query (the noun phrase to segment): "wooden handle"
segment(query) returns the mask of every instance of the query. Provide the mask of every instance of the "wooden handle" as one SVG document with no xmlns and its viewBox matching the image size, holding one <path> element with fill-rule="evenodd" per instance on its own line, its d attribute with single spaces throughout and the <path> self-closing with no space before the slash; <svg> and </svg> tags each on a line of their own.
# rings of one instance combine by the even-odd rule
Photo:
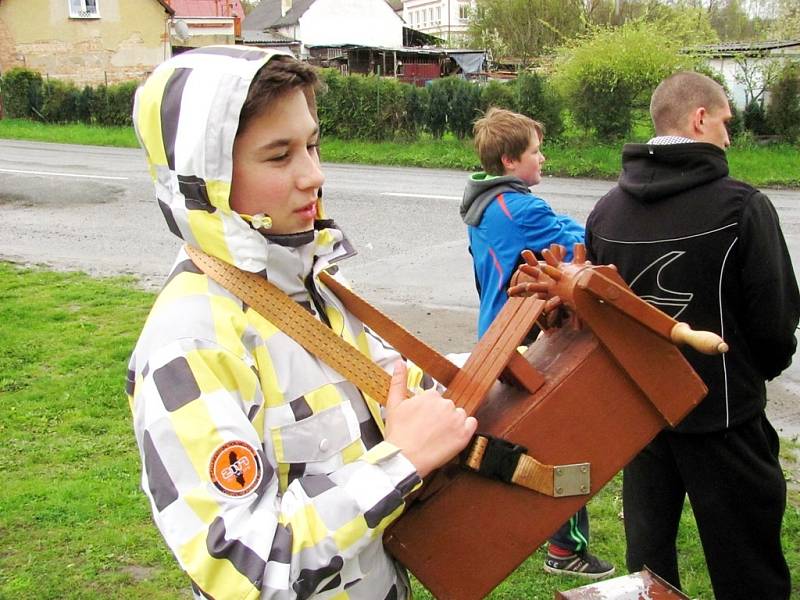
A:
<svg viewBox="0 0 800 600">
<path fill-rule="evenodd" d="M 677 322 L 672 329 L 670 337 L 673 343 L 678 344 L 685 344 L 702 353 L 711 355 L 724 353 L 728 351 L 729 347 L 717 334 L 707 331 L 694 331 L 686 322 Z"/>
</svg>

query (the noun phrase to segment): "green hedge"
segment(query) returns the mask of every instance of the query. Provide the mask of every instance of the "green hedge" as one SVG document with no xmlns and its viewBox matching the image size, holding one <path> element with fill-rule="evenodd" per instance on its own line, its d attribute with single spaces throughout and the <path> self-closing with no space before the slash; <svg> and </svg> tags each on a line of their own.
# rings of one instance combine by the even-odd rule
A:
<svg viewBox="0 0 800 600">
<path fill-rule="evenodd" d="M 424 131 L 439 139 L 448 131 L 460 139 L 471 137 L 473 122 L 492 105 L 524 113 L 544 123 L 548 137 L 558 137 L 563 131 L 562 113 L 563 102 L 544 77 L 537 75 L 522 75 L 516 80 L 504 83 L 475 84 L 456 77 L 437 79 L 422 88 L 393 79 L 359 75 L 343 76 L 337 70 L 327 69 L 322 71 L 323 89 L 318 96 L 318 109 L 322 133 L 341 139 L 359 139 L 368 141 L 403 140 L 415 139 Z"/>
<path fill-rule="evenodd" d="M 786 64 L 778 78 L 770 88 L 771 98 L 766 117 L 769 125 L 785 140 L 794 143 L 800 140 L 800 61 L 794 61 Z"/>
<path fill-rule="evenodd" d="M 35 118 L 42 105 L 41 94 L 42 96 L 43 79 L 39 73 L 21 68 L 15 68 L 8 71 L 0 80 L 0 88 L 2 92 L 3 105 L 5 116 L 12 118 Z"/>
<path fill-rule="evenodd" d="M 492 105 L 514 110 L 542 122 L 548 139 L 560 138 L 564 130 L 563 114 L 566 101 L 575 123 L 594 132 L 601 141 L 627 135 L 631 128 L 632 110 L 664 73 L 664 69 L 648 69 L 634 77 L 622 77 L 617 65 L 600 62 L 592 65 L 591 76 L 586 76 L 575 59 L 570 66 L 575 72 L 564 70 L 556 78 L 566 96 L 543 75 L 525 72 L 512 81 L 477 84 L 455 77 L 435 79 L 422 89 L 391 78 L 355 75 L 345 76 L 333 69 L 322 70 L 323 88 L 317 98 L 322 133 L 341 139 L 357 139 L 366 141 L 415 140 L 423 131 L 439 139 L 448 132 L 460 139 L 471 137 L 474 121 Z M 130 126 L 133 101 L 137 82 L 78 88 L 74 84 L 52 79 L 44 80 L 39 73 L 16 67 L 8 71 L 0 80 L 5 116 L 55 123 L 81 123 L 106 126 Z M 797 66 L 789 66 L 774 89 L 770 114 L 765 114 L 761 106 L 750 106 L 737 120 L 754 133 L 769 133 L 774 130 L 787 140 L 795 140 L 800 136 L 797 117 L 800 112 L 800 82 Z M 592 53 L 586 60 L 599 61 Z"/>
<path fill-rule="evenodd" d="M 44 80 L 39 73 L 23 68 L 15 68 L 8 71 L 0 80 L 5 117 L 14 118 L 26 118 L 52 123 L 80 123 L 115 126 L 126 126 L 131 125 L 133 98 L 138 82 L 125 82 L 108 86 L 102 85 L 95 87 L 87 86 L 81 89 L 71 83 L 53 79 Z"/>
</svg>

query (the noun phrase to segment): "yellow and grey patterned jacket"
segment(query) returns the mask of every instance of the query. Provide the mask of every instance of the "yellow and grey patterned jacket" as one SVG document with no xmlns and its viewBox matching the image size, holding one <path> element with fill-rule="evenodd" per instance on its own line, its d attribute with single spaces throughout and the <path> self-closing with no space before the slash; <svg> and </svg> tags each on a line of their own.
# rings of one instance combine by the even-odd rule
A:
<svg viewBox="0 0 800 600">
<path fill-rule="evenodd" d="M 383 551 L 381 532 L 403 512 L 404 496 L 420 482 L 414 467 L 397 448 L 383 440 L 380 406 L 238 299 L 197 270 L 182 250 L 162 291 L 157 298 L 130 361 L 127 390 L 143 467 L 142 486 L 150 501 L 156 523 L 182 568 L 190 575 L 196 597 L 231 598 L 310 598 L 363 599 L 406 598 L 410 590 L 405 572 Z M 261 50 L 238 47 L 209 47 L 177 56 L 159 66 L 137 93 L 134 115 L 135 128 L 146 153 L 159 205 L 171 231 L 189 243 L 244 270 L 262 274 L 388 371 L 399 356 L 345 309 L 317 278 L 323 268 L 339 277 L 335 263 L 354 252 L 332 221 L 319 219 L 314 231 L 288 236 L 263 236 L 229 207 L 233 143 L 240 113 L 251 79 L 271 55 Z M 412 369 L 411 389 L 421 382 L 421 372 Z"/>
</svg>

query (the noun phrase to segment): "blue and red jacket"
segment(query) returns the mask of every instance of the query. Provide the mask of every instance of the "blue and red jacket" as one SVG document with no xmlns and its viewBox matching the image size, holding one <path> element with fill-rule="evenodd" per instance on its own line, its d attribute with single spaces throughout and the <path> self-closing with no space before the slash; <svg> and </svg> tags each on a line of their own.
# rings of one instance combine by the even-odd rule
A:
<svg viewBox="0 0 800 600">
<path fill-rule="evenodd" d="M 544 200 L 532 194 L 523 181 L 514 176 L 492 176 L 480 171 L 469 178 L 460 209 L 462 218 L 467 225 L 476 282 L 480 297 L 480 309 L 478 323 L 478 337 L 482 336 L 506 302 L 509 280 L 520 263 L 522 250 L 529 249 L 538 254 L 553 243 L 562 244 L 568 249 L 567 260 L 571 259 L 573 243 L 584 241 L 584 228 L 569 217 L 556 214 Z"/>
</svg>

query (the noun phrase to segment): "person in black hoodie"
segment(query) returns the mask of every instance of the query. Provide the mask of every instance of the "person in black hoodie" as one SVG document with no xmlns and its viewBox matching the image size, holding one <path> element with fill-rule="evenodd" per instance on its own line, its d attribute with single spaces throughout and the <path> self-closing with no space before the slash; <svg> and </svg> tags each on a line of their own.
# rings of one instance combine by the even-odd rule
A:
<svg viewBox="0 0 800 600">
<path fill-rule="evenodd" d="M 662 431 L 624 470 L 623 496 L 628 570 L 637 571 L 645 565 L 679 588 L 676 537 L 685 496 L 690 497 L 715 596 L 719 600 L 763 598 L 786 599 L 791 593 L 790 575 L 781 546 L 781 524 L 786 504 L 786 484 L 778 458 L 779 438 L 765 415 L 766 381 L 777 376 L 789 365 L 796 346 L 795 332 L 800 316 L 800 294 L 776 211 L 764 193 L 729 176 L 725 150 L 730 144 L 726 127 L 732 115 L 723 88 L 711 79 L 693 72 L 679 72 L 662 81 L 653 93 L 650 109 L 657 136 L 645 144 L 625 144 L 618 185 L 598 202 L 586 222 L 587 257 L 595 263 L 614 264 L 634 292 L 674 318 L 688 322 L 694 329 L 718 332 L 731 348 L 726 355 L 707 356 L 685 348 L 684 355 L 709 388 L 709 394 L 678 427 Z"/>
</svg>

